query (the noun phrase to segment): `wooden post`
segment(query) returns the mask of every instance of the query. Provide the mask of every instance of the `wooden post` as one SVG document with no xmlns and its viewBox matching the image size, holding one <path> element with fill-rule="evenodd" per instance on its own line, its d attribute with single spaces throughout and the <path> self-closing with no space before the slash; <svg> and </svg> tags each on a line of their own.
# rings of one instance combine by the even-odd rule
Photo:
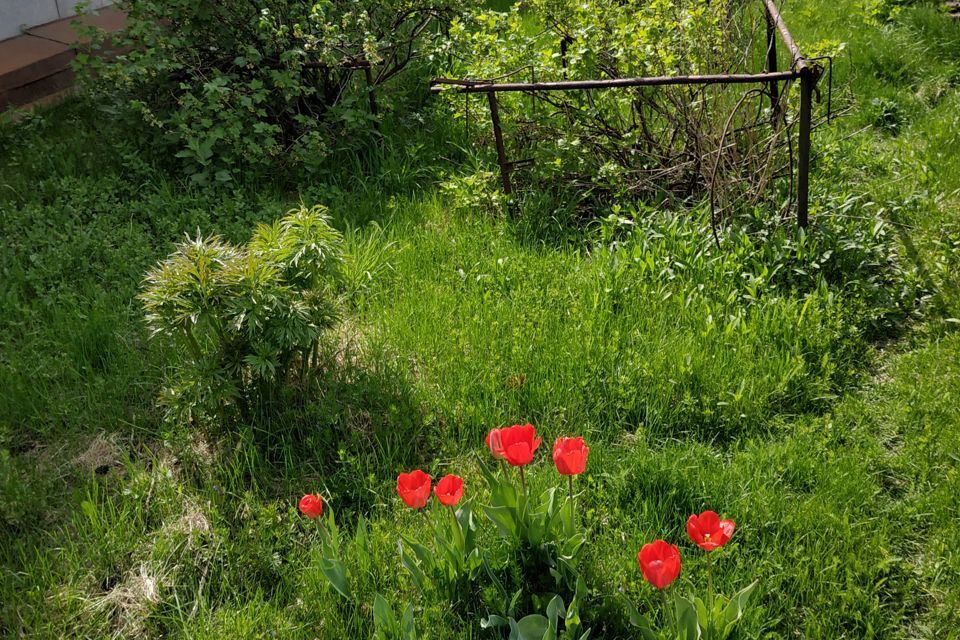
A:
<svg viewBox="0 0 960 640">
<path fill-rule="evenodd" d="M 371 113 L 374 117 L 374 127 L 378 132 L 380 131 L 379 120 L 379 111 L 375 93 L 373 76 L 371 66 L 369 65 L 364 67 L 364 72 L 368 90 L 369 105 Z"/>
<path fill-rule="evenodd" d="M 510 167 L 507 159 L 499 115 L 498 102 L 494 91 L 487 92 L 495 140 L 497 155 L 501 173 L 504 194 L 509 194 L 513 191 L 510 179 Z"/>
</svg>

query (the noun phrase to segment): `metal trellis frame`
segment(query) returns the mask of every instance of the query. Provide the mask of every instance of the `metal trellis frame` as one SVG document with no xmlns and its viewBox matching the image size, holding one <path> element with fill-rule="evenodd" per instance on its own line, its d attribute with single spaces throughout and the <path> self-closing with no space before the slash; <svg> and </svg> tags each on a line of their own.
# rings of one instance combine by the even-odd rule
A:
<svg viewBox="0 0 960 640">
<path fill-rule="evenodd" d="M 507 92 L 558 92 L 562 91 L 660 86 L 757 84 L 768 87 L 771 106 L 771 124 L 776 130 L 787 122 L 780 89 L 781 83 L 800 81 L 800 101 L 798 121 L 796 200 L 797 204 L 797 225 L 805 228 L 809 222 L 809 180 L 813 93 L 824 71 L 816 60 L 804 57 L 773 0 L 762 0 L 766 17 L 767 50 L 764 71 L 759 73 L 665 76 L 543 82 L 498 82 L 494 80 L 432 78 L 430 90 L 433 94 L 450 89 L 464 94 L 479 93 L 487 94 L 499 168 L 504 192 L 508 194 L 512 192 L 511 173 L 522 165 L 530 164 L 529 160 L 511 162 L 507 156 L 496 93 Z M 777 70 L 777 34 L 790 53 L 791 63 L 788 70 Z M 561 43 L 562 54 L 566 53 L 568 42 L 565 38 Z"/>
</svg>

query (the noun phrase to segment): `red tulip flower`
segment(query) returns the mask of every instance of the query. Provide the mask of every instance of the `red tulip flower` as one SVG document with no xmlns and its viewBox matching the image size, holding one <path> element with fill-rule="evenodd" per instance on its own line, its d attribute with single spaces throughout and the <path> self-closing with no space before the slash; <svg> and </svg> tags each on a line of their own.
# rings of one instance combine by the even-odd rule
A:
<svg viewBox="0 0 960 640">
<path fill-rule="evenodd" d="M 409 473 L 402 473 L 398 475 L 397 482 L 397 493 L 407 506 L 414 509 L 418 509 L 424 507 L 427 503 L 430 497 L 432 478 L 422 470 L 417 469 Z"/>
<path fill-rule="evenodd" d="M 699 515 L 691 515 L 686 523 L 687 532 L 692 541 L 702 549 L 708 552 L 723 546 L 730 540 L 735 528 L 734 520 L 720 520 L 719 516 L 713 511 L 705 511 Z"/>
<path fill-rule="evenodd" d="M 502 460 L 506 459 L 506 455 L 501 440 L 501 429 L 495 428 L 490 430 L 486 438 L 486 444 L 494 458 Z"/>
<path fill-rule="evenodd" d="M 645 544 L 638 554 L 638 560 L 644 579 L 656 588 L 662 590 L 674 582 L 679 575 L 681 567 L 680 555 L 677 547 L 659 539 L 651 543 Z"/>
<path fill-rule="evenodd" d="M 299 503 L 299 510 L 306 516 L 311 519 L 319 518 L 323 512 L 323 504 L 322 497 L 318 494 L 307 494 L 302 497 Z"/>
<path fill-rule="evenodd" d="M 507 462 L 513 466 L 520 467 L 527 465 L 532 461 L 535 451 L 541 442 L 541 438 L 537 438 L 534 426 L 530 423 L 523 425 L 516 425 L 499 430 L 499 438 Z"/>
<path fill-rule="evenodd" d="M 439 502 L 445 506 L 453 507 L 459 502 L 463 495 L 464 491 L 464 483 L 463 479 L 455 475 L 451 474 L 442 478 L 434 488 L 434 492 Z"/>
<path fill-rule="evenodd" d="M 553 450 L 553 460 L 559 473 L 568 476 L 578 475 L 584 472 L 589 451 L 582 437 L 560 437 L 555 442 Z"/>
</svg>

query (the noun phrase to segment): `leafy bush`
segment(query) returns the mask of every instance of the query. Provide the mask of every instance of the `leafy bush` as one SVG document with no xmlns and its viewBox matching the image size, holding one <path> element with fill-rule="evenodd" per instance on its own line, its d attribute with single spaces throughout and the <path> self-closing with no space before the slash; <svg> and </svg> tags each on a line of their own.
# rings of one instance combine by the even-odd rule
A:
<svg viewBox="0 0 960 640">
<path fill-rule="evenodd" d="M 809 232 L 786 227 L 758 210 L 737 220 L 738 226 L 723 237 L 720 251 L 715 250 L 707 226 L 670 215 L 660 221 L 650 213 L 633 210 L 629 219 L 611 215 L 601 225 L 601 236 L 614 256 L 643 255 L 650 265 L 670 265 L 657 279 L 682 280 L 676 273 L 683 269 L 690 278 L 695 271 L 715 282 L 715 294 L 685 294 L 730 306 L 727 313 L 745 319 L 752 313 L 760 313 L 768 303 L 794 297 L 820 296 L 841 299 L 847 324 L 874 338 L 915 315 L 919 302 L 920 285 L 914 268 L 902 259 L 896 237 L 880 211 L 861 196 L 836 195 L 824 197 L 830 213 L 817 216 Z"/>
<path fill-rule="evenodd" d="M 346 131 L 361 135 L 372 131 L 373 114 L 367 100 L 368 84 L 377 88 L 406 69 L 412 61 L 428 56 L 440 43 L 438 24 L 447 22 L 453 6 L 453 0 L 327 0 L 320 2 L 294 0 L 194 2 L 190 0 L 127 0 L 120 5 L 128 12 L 130 26 L 121 44 L 129 51 L 108 64 L 86 56 L 80 58 L 96 78 L 98 87 L 131 106 L 175 148 L 187 171 L 199 182 L 231 180 L 231 168 L 244 163 L 256 164 L 314 162 L 322 158 L 331 145 L 342 145 L 347 138 L 331 136 Z"/>
<path fill-rule="evenodd" d="M 882 210 L 862 196 L 835 194 L 823 197 L 825 208 L 831 212 L 818 217 L 810 231 L 794 233 L 759 215 L 749 220 L 739 238 L 741 257 L 753 273 L 780 291 L 806 294 L 825 286 L 835 295 L 842 297 L 848 317 L 870 338 L 877 338 L 916 316 L 925 300 L 923 287 L 913 264 L 903 256 L 892 225 L 886 219 Z"/>
<path fill-rule="evenodd" d="M 312 371 L 319 365 L 319 341 L 338 316 L 336 296 L 343 238 L 330 226 L 324 206 L 294 210 L 272 225 L 260 224 L 247 245 L 236 247 L 215 236 L 185 240 L 174 253 L 147 274 L 142 299 L 151 333 L 172 338 L 178 348 L 178 361 L 163 403 L 180 418 L 193 421 L 215 416 L 228 417 L 235 408 L 245 417 L 262 401 L 274 398 L 277 390 L 298 379 L 303 386 L 309 383 Z"/>
<path fill-rule="evenodd" d="M 902 128 L 906 119 L 903 108 L 895 101 L 887 98 L 875 98 L 870 101 L 867 110 L 868 115 L 874 127 L 895 134 Z"/>
</svg>

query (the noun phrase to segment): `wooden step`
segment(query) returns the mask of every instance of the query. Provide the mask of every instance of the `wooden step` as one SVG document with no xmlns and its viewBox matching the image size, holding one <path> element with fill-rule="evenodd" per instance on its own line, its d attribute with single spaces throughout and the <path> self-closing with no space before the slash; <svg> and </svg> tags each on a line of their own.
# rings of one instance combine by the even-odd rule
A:
<svg viewBox="0 0 960 640">
<path fill-rule="evenodd" d="M 56 74 L 67 68 L 74 55 L 71 45 L 26 35 L 0 42 L 0 94 Z"/>
<path fill-rule="evenodd" d="M 69 65 L 76 55 L 76 49 L 87 43 L 76 32 L 72 24 L 76 22 L 97 27 L 112 33 L 122 30 L 126 25 L 126 14 L 120 10 L 110 8 L 100 10 L 97 14 L 65 19 L 29 29 L 22 35 L 0 42 L 0 111 L 13 107 L 31 104 L 49 96 L 61 94 L 73 85 L 75 77 Z M 119 52 L 107 48 L 96 53 L 105 57 L 111 57 Z"/>
<path fill-rule="evenodd" d="M 100 10 L 95 14 L 61 20 L 28 29 L 25 32 L 30 35 L 70 45 L 83 44 L 88 39 L 79 37 L 73 23 L 77 23 L 86 27 L 92 26 L 111 33 L 123 30 L 126 26 L 126 13 L 113 7 Z"/>
</svg>

